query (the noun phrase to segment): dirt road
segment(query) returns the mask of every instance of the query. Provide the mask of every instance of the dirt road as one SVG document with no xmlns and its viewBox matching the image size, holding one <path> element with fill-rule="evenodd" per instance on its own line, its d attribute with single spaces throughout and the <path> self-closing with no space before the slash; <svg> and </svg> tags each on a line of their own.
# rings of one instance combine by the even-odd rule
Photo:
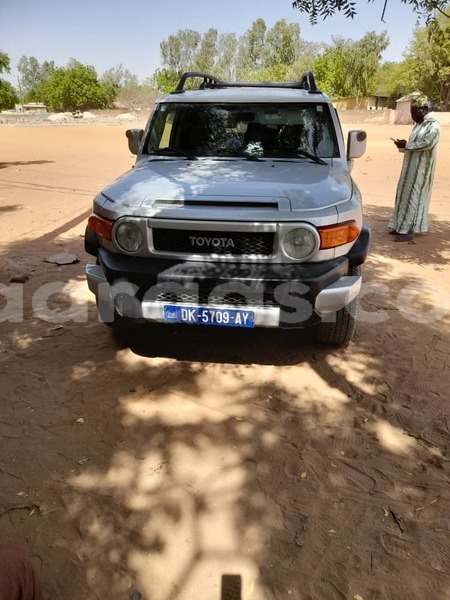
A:
<svg viewBox="0 0 450 600">
<path fill-rule="evenodd" d="M 364 196 L 366 217 L 373 234 L 372 252 L 366 266 L 363 309 L 355 341 L 345 351 L 323 349 L 306 334 L 257 331 L 145 328 L 127 344 L 118 345 L 107 328 L 97 322 L 94 304 L 85 284 L 82 236 L 93 196 L 109 181 L 132 165 L 122 126 L 0 127 L 0 220 L 1 224 L 0 279 L 7 287 L 0 299 L 0 531 L 28 549 L 43 579 L 47 600 L 129 599 L 162 600 L 352 600 L 444 600 L 450 597 L 450 456 L 449 360 L 450 350 L 450 127 L 442 130 L 429 233 L 412 244 L 395 244 L 386 229 L 402 158 L 388 137 L 407 137 L 410 127 L 370 125 L 368 153 L 355 163 L 354 174 Z M 44 260 L 60 251 L 78 254 L 79 263 L 59 267 Z"/>
</svg>

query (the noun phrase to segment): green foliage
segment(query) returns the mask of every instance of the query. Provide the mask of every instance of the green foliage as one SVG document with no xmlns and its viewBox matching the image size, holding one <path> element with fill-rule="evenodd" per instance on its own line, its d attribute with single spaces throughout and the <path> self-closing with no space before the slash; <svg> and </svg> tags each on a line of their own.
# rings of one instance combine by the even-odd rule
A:
<svg viewBox="0 0 450 600">
<path fill-rule="evenodd" d="M 450 20 L 441 16 L 432 24 L 425 28 L 416 29 L 414 33 L 408 56 L 410 61 L 414 63 L 414 75 L 417 83 L 417 87 L 442 109 L 447 111 L 450 107 Z"/>
<path fill-rule="evenodd" d="M 43 89 L 45 100 L 50 110 L 57 111 L 67 111 L 106 108 L 111 104 L 113 97 L 110 89 L 102 85 L 98 81 L 96 72 L 93 66 L 84 65 L 72 59 L 69 63 L 67 68 L 61 68 L 55 69 L 49 79 L 44 82 Z"/>
<path fill-rule="evenodd" d="M 172 35 L 165 41 L 161 42 L 160 47 L 162 64 L 164 68 L 171 72 L 179 74 L 190 69 L 195 62 L 195 58 L 200 42 L 201 37 L 198 32 L 191 30 L 180 30 L 176 35 Z"/>
<path fill-rule="evenodd" d="M 194 59 L 192 67 L 194 71 L 210 72 L 214 70 L 218 47 L 218 30 L 211 28 L 201 37 Z"/>
<path fill-rule="evenodd" d="M 0 79 L 0 110 L 2 110 L 14 108 L 15 104 L 19 101 L 16 90 L 14 88 L 10 83 L 4 80 Z M 10 73 L 10 58 L 6 53 L 0 52 L 0 73 L 4 72 L 6 73 Z"/>
<path fill-rule="evenodd" d="M 249 29 L 239 38 L 233 33 L 219 34 L 216 29 L 211 28 L 203 35 L 191 30 L 182 30 L 161 43 L 161 58 L 163 67 L 154 73 L 153 82 L 158 91 L 166 93 L 175 88 L 183 72 L 190 71 L 200 71 L 213 74 L 224 80 L 285 80 L 289 72 L 295 80 L 302 74 L 304 64 L 311 69 L 311 60 L 317 56 L 318 45 L 301 41 L 299 24 L 288 24 L 284 19 L 277 21 L 273 27 L 268 30 L 264 20 L 260 18 L 253 22 Z"/>
<path fill-rule="evenodd" d="M 231 80 L 235 79 L 235 68 L 236 56 L 238 45 L 238 41 L 237 36 L 233 33 L 227 33 L 223 34 L 220 34 L 218 39 L 216 59 L 213 73 L 224 80 Z"/>
<path fill-rule="evenodd" d="M 111 90 L 116 95 L 121 89 L 129 87 L 133 85 L 138 85 L 138 81 L 136 75 L 132 74 L 128 69 L 124 68 L 122 64 L 110 69 L 103 74 L 100 80 L 101 84 Z"/>
<path fill-rule="evenodd" d="M 152 78 L 152 86 L 160 92 L 160 93 L 165 94 L 173 91 L 176 87 L 181 75 L 182 74 L 171 70 L 167 69 L 158 69 L 154 74 Z"/>
<path fill-rule="evenodd" d="M 394 62 L 388 62 L 381 65 L 377 75 L 377 81 L 375 91 L 376 95 L 386 96 L 395 101 L 404 96 L 410 93 L 418 88 L 417 77 L 415 70 L 415 62 L 410 56 L 403 61 L 398 63 Z"/>
<path fill-rule="evenodd" d="M 0 73 L 4 72 L 9 73 L 10 71 L 10 60 L 8 55 L 7 54 L 0 51 Z"/>
<path fill-rule="evenodd" d="M 19 89 L 24 102 L 44 101 L 44 84 L 51 76 L 55 69 L 54 61 L 45 61 L 41 64 L 34 56 L 29 57 L 23 56 L 18 61 L 17 68 L 19 75 Z"/>
<path fill-rule="evenodd" d="M 318 19 L 325 19 L 329 18 L 338 12 L 343 14 L 346 18 L 353 18 L 357 15 L 356 0 L 316 0 L 312 2 L 309 0 L 295 0 L 291 1 L 292 7 L 309 16 L 311 25 L 317 24 Z M 443 13 L 450 14 L 446 9 L 447 0 L 400 0 L 404 4 L 410 6 L 413 11 L 418 15 L 418 18 L 424 18 L 428 24 L 435 21 L 436 17 Z M 384 17 L 389 0 L 378 0 L 378 4 L 380 8 L 380 20 L 384 22 Z"/>
<path fill-rule="evenodd" d="M 266 61 L 268 66 L 281 65 L 285 65 L 288 67 L 294 63 L 298 55 L 300 44 L 300 26 L 296 23 L 289 24 L 283 19 L 276 22 L 272 29 L 268 31 L 265 39 L 266 53 Z"/>
<path fill-rule="evenodd" d="M 14 87 L 8 82 L 0 79 L 0 110 L 11 109 L 15 107 L 15 104 L 19 102 L 19 99 L 16 91 Z"/>
<path fill-rule="evenodd" d="M 238 50 L 236 57 L 236 79 L 241 80 L 247 79 L 252 80 L 252 73 L 256 73 L 268 66 L 267 55 L 267 49 L 265 45 L 266 34 L 267 30 L 264 19 L 260 18 L 253 22 L 251 26 L 240 39 Z"/>
<path fill-rule="evenodd" d="M 313 67 L 318 85 L 325 92 L 336 98 L 358 96 L 366 96 L 374 93 L 377 85 L 377 76 L 380 65 L 382 52 L 387 48 L 389 41 L 386 31 L 379 35 L 374 32 L 369 32 L 362 38 L 356 41 L 340 38 L 333 38 L 333 44 L 325 46 L 324 52 L 316 59 Z"/>
</svg>

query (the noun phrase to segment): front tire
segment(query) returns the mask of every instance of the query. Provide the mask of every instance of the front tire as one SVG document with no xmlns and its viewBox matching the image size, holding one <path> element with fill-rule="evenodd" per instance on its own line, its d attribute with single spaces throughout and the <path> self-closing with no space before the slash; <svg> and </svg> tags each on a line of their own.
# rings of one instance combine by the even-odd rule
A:
<svg viewBox="0 0 450 600">
<path fill-rule="evenodd" d="M 360 299 L 360 293 L 350 304 L 340 310 L 325 316 L 320 324 L 316 328 L 316 337 L 319 342 L 323 344 L 339 347 L 344 347 L 348 345 L 353 338 L 355 332 Z M 350 276 L 361 276 L 361 266 L 350 267 L 348 274 Z"/>
</svg>

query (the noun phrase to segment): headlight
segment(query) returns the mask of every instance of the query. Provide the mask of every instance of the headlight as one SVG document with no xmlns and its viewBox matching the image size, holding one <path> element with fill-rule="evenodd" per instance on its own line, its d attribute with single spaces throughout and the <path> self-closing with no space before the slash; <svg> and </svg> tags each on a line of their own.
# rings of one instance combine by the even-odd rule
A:
<svg viewBox="0 0 450 600">
<path fill-rule="evenodd" d="M 305 259 L 311 256 L 316 250 L 318 246 L 318 236 L 316 236 L 312 230 L 305 228 L 297 228 L 288 232 L 283 241 L 283 248 L 285 253 L 290 257 L 294 259 Z"/>
<path fill-rule="evenodd" d="M 121 249 L 127 252 L 137 252 L 142 247 L 143 241 L 143 234 L 137 225 L 131 222 L 122 222 L 117 228 L 115 234 L 116 240 Z"/>
</svg>

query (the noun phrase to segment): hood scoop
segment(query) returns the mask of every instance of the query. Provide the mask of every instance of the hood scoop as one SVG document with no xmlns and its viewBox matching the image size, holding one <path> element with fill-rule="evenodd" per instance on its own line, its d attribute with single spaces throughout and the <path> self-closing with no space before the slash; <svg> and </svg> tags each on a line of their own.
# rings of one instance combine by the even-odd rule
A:
<svg viewBox="0 0 450 600">
<path fill-rule="evenodd" d="M 256 201 L 211 200 L 177 199 L 156 199 L 153 205 L 155 207 L 162 208 L 199 207 L 204 208 L 208 207 L 215 208 L 226 208 L 255 209 L 253 208 L 273 210 L 274 209 L 279 209 L 279 203 L 275 201 L 266 202 Z"/>
</svg>

